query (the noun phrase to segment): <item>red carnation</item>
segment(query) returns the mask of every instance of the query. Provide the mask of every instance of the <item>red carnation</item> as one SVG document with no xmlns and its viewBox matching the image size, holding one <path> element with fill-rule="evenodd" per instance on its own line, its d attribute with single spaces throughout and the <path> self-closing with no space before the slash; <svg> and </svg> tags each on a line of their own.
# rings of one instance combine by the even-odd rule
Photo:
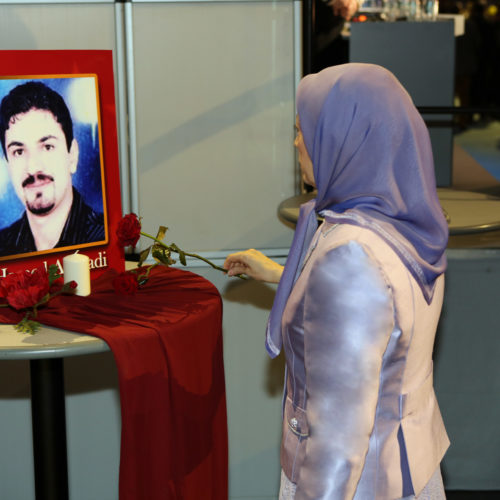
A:
<svg viewBox="0 0 500 500">
<path fill-rule="evenodd" d="M 128 272 L 124 272 L 116 276 L 113 280 L 113 286 L 116 293 L 123 295 L 134 295 L 139 287 L 136 275 Z"/>
<path fill-rule="evenodd" d="M 40 302 L 49 292 L 49 281 L 47 271 L 43 268 L 36 268 L 33 272 L 25 271 L 19 271 L 8 275 L 0 281 L 0 296 L 5 297 L 9 305 L 16 309 L 21 309 L 34 306 Z"/>
<path fill-rule="evenodd" d="M 139 219 L 136 214 L 130 213 L 123 217 L 118 226 L 116 233 L 120 245 L 124 247 L 127 246 L 131 246 L 135 247 L 140 237 L 141 228 L 141 224 Z"/>
</svg>

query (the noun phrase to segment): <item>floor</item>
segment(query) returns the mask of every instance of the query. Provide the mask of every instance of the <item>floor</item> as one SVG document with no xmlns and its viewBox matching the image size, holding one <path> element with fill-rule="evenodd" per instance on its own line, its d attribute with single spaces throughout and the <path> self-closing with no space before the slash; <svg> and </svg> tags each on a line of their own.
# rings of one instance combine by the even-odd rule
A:
<svg viewBox="0 0 500 500">
<path fill-rule="evenodd" d="M 496 179 L 500 183 L 500 121 L 486 120 L 477 122 L 465 130 L 454 135 L 454 142 L 461 147 Z"/>
<path fill-rule="evenodd" d="M 500 500 L 500 491 L 447 491 L 446 494 L 447 500 Z"/>
</svg>

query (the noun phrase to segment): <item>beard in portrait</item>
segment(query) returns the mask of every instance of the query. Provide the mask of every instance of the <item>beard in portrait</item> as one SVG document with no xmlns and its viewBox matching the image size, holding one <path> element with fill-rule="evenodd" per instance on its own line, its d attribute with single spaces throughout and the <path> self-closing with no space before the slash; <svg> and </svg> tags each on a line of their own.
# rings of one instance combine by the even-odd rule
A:
<svg viewBox="0 0 500 500">
<path fill-rule="evenodd" d="M 24 211 L 19 218 L 7 226 L 0 229 L 0 257 L 48 251 L 54 248 L 63 248 L 105 240 L 104 215 L 94 210 L 85 201 L 82 195 L 73 185 L 73 177 L 77 170 L 80 156 L 79 145 L 73 133 L 73 124 L 69 109 L 61 95 L 44 83 L 37 81 L 29 81 L 13 88 L 2 100 L 0 106 L 0 140 L 11 183 L 17 196 L 24 207 Z"/>
</svg>

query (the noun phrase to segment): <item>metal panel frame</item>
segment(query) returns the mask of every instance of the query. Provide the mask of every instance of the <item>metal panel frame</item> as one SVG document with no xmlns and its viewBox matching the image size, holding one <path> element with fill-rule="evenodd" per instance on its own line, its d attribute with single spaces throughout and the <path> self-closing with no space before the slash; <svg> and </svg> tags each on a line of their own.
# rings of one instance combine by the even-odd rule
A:
<svg viewBox="0 0 500 500">
<path fill-rule="evenodd" d="M 293 3 L 294 73 L 294 85 L 295 91 L 302 76 L 302 0 L 120 0 L 113 1 L 104 0 L 0 0 L 0 5 L 20 5 L 103 4 L 115 4 L 116 72 L 117 100 L 116 105 L 118 114 L 117 121 L 119 143 L 122 209 L 124 213 L 139 213 L 139 184 L 137 158 L 135 84 L 133 38 L 133 4 L 158 3 L 172 4 L 195 3 Z M 289 249 L 275 249 L 263 249 L 264 253 L 277 259 L 285 259 Z M 200 254 L 222 264 L 226 254 L 222 252 L 200 252 Z M 198 267 L 203 265 L 200 261 L 190 260 L 189 265 Z M 300 183 L 297 181 L 296 190 L 300 191 Z"/>
</svg>

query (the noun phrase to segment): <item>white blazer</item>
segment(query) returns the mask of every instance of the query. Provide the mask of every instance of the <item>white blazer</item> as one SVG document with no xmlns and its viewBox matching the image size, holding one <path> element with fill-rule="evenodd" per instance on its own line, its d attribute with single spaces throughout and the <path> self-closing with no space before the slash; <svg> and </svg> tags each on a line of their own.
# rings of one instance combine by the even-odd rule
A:
<svg viewBox="0 0 500 500">
<path fill-rule="evenodd" d="M 316 233 L 301 273 L 294 286 L 283 315 L 283 341 L 287 368 L 281 463 L 287 477 L 297 485 L 295 500 L 393 500 L 420 493 L 438 466 L 449 444 L 433 388 L 432 350 L 443 298 L 444 276 L 437 278 L 431 303 L 427 303 L 418 284 L 391 247 L 375 233 L 367 229 L 347 224 L 335 225 L 324 222 Z"/>
</svg>

